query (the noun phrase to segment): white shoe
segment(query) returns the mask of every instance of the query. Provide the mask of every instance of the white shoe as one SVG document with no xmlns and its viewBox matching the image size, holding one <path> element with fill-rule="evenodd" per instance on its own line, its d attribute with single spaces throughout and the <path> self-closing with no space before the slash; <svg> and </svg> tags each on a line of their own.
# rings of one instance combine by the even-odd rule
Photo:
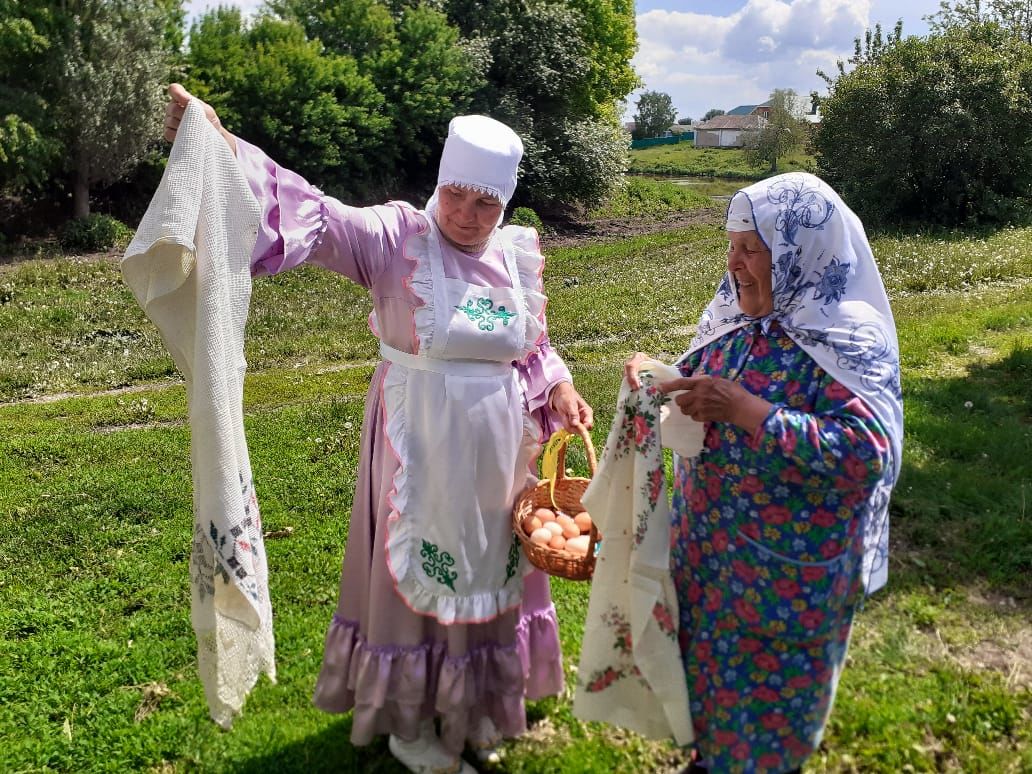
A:
<svg viewBox="0 0 1032 774">
<path fill-rule="evenodd" d="M 484 764 L 497 765 L 501 763 L 502 758 L 498 747 L 502 740 L 502 736 L 489 716 L 484 715 L 480 717 L 471 730 L 466 740 L 468 745 L 479 763 Z"/>
<path fill-rule="evenodd" d="M 392 734 L 389 738 L 389 748 L 392 755 L 414 774 L 477 774 L 476 770 L 459 756 L 450 753 L 442 746 L 431 722 L 421 725 L 419 738 L 414 741 L 406 741 Z"/>
</svg>

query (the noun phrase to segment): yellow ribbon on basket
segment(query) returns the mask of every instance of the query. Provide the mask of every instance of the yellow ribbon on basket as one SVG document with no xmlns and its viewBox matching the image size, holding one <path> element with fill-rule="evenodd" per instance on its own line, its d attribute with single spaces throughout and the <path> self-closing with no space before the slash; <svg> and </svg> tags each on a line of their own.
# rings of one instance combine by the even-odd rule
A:
<svg viewBox="0 0 1032 774">
<path fill-rule="evenodd" d="M 561 450 L 567 446 L 573 434 L 564 429 L 557 429 L 546 443 L 542 452 L 541 465 L 542 478 L 549 481 L 549 496 L 553 506 L 559 509 L 554 500 L 555 487 L 559 472 L 559 457 Z"/>
</svg>

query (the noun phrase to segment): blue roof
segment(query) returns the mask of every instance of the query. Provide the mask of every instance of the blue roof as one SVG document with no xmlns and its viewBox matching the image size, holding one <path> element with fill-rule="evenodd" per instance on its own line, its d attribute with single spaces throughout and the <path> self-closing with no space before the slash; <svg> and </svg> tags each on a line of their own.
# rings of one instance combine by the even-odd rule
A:
<svg viewBox="0 0 1032 774">
<path fill-rule="evenodd" d="M 740 105 L 727 112 L 726 115 L 749 115 L 759 105 Z"/>
</svg>

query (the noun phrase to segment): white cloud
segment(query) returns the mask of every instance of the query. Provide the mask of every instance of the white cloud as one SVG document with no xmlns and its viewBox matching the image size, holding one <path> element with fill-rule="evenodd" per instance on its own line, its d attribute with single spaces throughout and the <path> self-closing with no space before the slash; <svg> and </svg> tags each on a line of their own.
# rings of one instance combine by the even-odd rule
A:
<svg viewBox="0 0 1032 774">
<path fill-rule="evenodd" d="M 238 7 L 246 14 L 254 14 L 263 4 L 265 0 L 187 0 L 184 5 L 186 13 L 188 19 L 199 16 L 209 10 L 213 10 L 219 6 L 234 6 Z"/>
<path fill-rule="evenodd" d="M 938 10 L 938 0 L 749 0 L 743 6 L 722 16 L 684 11 L 655 9 L 637 15 L 639 50 L 633 62 L 647 89 L 669 93 L 680 116 L 700 117 L 710 108 L 730 109 L 738 105 L 763 102 L 775 88 L 789 88 L 804 96 L 813 90 L 824 91 L 824 83 L 816 74 L 817 69 L 832 72 L 838 59 L 846 59 L 853 53 L 853 40 L 878 21 L 889 30 L 898 18 L 903 18 L 905 33 L 922 34 L 926 29 L 920 17 Z M 663 4 L 672 9 L 691 5 L 691 1 L 668 0 Z M 637 92 L 628 98 L 628 115 L 633 115 Z"/>
</svg>

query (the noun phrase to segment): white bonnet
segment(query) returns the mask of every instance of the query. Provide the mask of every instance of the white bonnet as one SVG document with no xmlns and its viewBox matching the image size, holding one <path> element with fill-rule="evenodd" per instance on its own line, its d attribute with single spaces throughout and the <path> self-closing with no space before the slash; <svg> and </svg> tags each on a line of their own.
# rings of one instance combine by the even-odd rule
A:
<svg viewBox="0 0 1032 774">
<path fill-rule="evenodd" d="M 506 125 L 490 117 L 479 115 L 456 116 L 451 121 L 441 158 L 437 186 L 454 185 L 474 189 L 498 198 L 505 207 L 516 189 L 518 166 L 523 154 L 523 144 L 518 135 Z"/>
</svg>

